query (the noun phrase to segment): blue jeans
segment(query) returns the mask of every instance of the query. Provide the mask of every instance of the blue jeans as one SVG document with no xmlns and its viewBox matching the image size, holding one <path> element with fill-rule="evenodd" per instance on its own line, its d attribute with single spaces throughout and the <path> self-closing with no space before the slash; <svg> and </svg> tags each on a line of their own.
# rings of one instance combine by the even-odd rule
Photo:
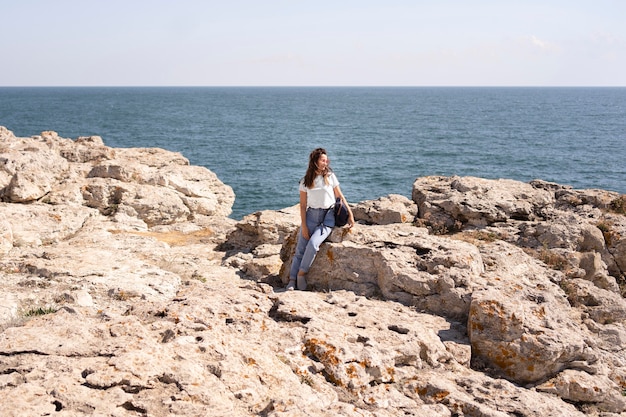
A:
<svg viewBox="0 0 626 417">
<path fill-rule="evenodd" d="M 334 213 L 332 209 L 318 209 L 308 208 L 306 212 L 306 224 L 309 231 L 310 239 L 305 239 L 302 234 L 302 228 L 299 229 L 298 235 L 296 249 L 290 271 L 290 279 L 295 280 L 299 270 L 307 274 L 316 256 L 320 246 L 330 234 L 335 224 Z"/>
</svg>

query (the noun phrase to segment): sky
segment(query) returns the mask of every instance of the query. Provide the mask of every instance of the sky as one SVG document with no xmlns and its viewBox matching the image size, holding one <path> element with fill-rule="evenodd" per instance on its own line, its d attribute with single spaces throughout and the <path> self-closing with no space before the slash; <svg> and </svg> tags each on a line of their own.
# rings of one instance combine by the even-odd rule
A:
<svg viewBox="0 0 626 417">
<path fill-rule="evenodd" d="M 0 0 L 0 86 L 626 86 L 626 1 L 614 0 L 309 0 Z"/>
</svg>

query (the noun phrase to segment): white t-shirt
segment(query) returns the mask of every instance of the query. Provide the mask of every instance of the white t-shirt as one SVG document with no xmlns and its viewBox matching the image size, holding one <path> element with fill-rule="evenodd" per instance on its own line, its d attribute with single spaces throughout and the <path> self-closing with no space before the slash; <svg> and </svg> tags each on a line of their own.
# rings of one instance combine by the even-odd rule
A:
<svg viewBox="0 0 626 417">
<path fill-rule="evenodd" d="M 330 207 L 335 203 L 334 188 L 340 184 L 334 173 L 330 173 L 328 177 L 328 185 L 325 183 L 324 178 L 320 175 L 315 177 L 312 188 L 307 188 L 304 184 L 304 179 L 300 183 L 299 190 L 303 192 L 307 192 L 307 208 L 323 208 L 325 209 Z"/>
</svg>

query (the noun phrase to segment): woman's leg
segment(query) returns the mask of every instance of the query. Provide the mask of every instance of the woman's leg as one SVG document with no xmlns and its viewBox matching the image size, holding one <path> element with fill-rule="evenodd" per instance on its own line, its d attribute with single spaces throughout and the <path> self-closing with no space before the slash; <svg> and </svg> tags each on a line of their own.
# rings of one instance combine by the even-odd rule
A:
<svg viewBox="0 0 626 417">
<path fill-rule="evenodd" d="M 298 272 L 301 274 L 307 274 L 316 256 L 320 246 L 324 241 L 329 236 L 332 231 L 331 227 L 320 225 L 313 231 L 304 251 L 304 253 L 300 261 Z"/>
<path fill-rule="evenodd" d="M 296 280 L 298 271 L 299 271 L 304 254 L 309 240 L 305 239 L 302 235 L 301 228 L 297 236 L 297 243 L 295 253 L 293 258 L 289 276 L 291 280 Z"/>
<path fill-rule="evenodd" d="M 306 221 L 310 235 L 310 239 L 305 239 L 302 235 L 301 228 L 298 234 L 296 249 L 290 270 L 290 281 L 287 289 L 293 288 L 293 280 L 296 280 L 298 289 L 302 290 L 306 290 L 306 281 L 305 276 L 308 272 L 316 256 L 320 246 L 332 231 L 332 227 L 323 225 L 324 219 L 328 214 L 328 210 L 307 210 Z"/>
</svg>

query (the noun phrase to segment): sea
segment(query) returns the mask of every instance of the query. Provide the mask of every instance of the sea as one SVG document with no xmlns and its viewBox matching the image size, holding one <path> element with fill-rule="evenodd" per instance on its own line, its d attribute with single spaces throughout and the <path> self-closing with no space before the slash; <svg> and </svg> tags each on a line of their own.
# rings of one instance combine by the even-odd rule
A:
<svg viewBox="0 0 626 417">
<path fill-rule="evenodd" d="M 232 217 L 236 219 L 260 210 L 285 208 L 298 203 L 298 183 L 306 169 L 310 151 L 320 146 L 326 149 L 345 196 L 351 204 L 395 193 L 411 197 L 413 183 L 417 177 L 436 175 L 476 176 L 490 179 L 507 178 L 525 182 L 540 179 L 581 189 L 596 188 L 626 193 L 626 87 L 325 87 L 0 87 L 0 123 L 20 137 L 36 135 L 51 129 L 67 139 L 98 134 L 109 147 L 156 147 L 182 153 L 193 165 L 205 166 L 233 188 L 236 195 Z"/>
</svg>

